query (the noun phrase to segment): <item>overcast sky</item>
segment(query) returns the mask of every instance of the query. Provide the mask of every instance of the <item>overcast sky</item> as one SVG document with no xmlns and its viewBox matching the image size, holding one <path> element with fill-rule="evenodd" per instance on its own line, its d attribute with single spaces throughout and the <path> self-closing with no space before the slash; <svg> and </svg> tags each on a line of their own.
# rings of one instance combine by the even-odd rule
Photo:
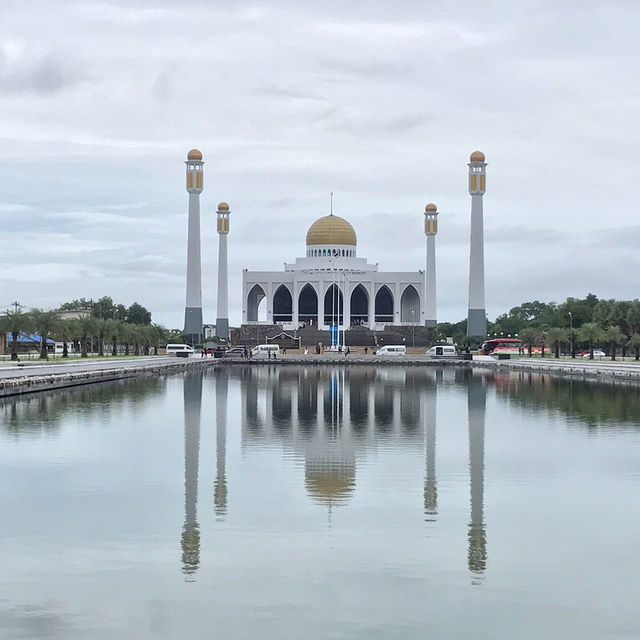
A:
<svg viewBox="0 0 640 640">
<path fill-rule="evenodd" d="M 424 269 L 423 209 L 428 200 L 437 203 L 441 216 L 437 247 L 439 320 L 458 320 L 466 316 L 470 198 L 466 190 L 468 153 L 483 149 L 488 163 L 485 205 L 486 299 L 490 318 L 527 299 L 557 300 L 593 292 L 602 297 L 640 297 L 639 155 L 640 151 L 640 4 L 637 0 L 501 2 L 284 2 L 85 2 L 2 0 L 0 14 L 0 207 L 0 309 L 16 299 L 27 307 L 52 307 L 72 298 L 108 296 L 128 304 L 136 300 L 152 310 L 155 321 L 181 328 L 184 313 L 187 213 L 183 160 L 190 146 L 203 150 L 206 188 L 202 195 L 204 321 L 215 321 L 217 244 L 214 212 L 220 199 L 232 205 L 229 251 L 231 323 L 241 322 L 241 268 L 272 270 L 304 254 L 306 228 L 329 209 L 329 191 L 335 191 L 335 212 L 352 222 L 358 236 L 358 253 L 384 270 Z"/>
</svg>

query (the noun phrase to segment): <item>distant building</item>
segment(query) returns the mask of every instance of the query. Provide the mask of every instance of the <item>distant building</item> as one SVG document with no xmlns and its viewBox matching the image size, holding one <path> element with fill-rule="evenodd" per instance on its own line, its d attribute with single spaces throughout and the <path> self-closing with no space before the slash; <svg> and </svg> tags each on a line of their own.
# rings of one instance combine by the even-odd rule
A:
<svg viewBox="0 0 640 640">
<path fill-rule="evenodd" d="M 62 310 L 57 312 L 59 319 L 64 320 L 72 320 L 79 319 L 91 316 L 91 309 L 87 308 L 86 309 L 70 310 Z"/>
</svg>

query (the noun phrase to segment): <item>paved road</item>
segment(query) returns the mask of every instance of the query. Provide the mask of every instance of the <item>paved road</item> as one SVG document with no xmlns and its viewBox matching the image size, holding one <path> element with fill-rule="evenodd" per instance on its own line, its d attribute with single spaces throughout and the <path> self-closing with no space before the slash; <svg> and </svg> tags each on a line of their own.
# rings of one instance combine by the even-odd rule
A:
<svg viewBox="0 0 640 640">
<path fill-rule="evenodd" d="M 26 362 L 22 365 L 8 364 L 0 366 L 0 379 L 35 376 L 71 372 L 94 371 L 115 368 L 127 369 L 145 364 L 157 364 L 177 361 L 175 357 L 155 356 L 157 357 L 125 358 L 114 358 L 95 360 L 75 360 L 68 362 L 52 364 L 39 364 L 35 361 L 31 362 Z"/>
</svg>

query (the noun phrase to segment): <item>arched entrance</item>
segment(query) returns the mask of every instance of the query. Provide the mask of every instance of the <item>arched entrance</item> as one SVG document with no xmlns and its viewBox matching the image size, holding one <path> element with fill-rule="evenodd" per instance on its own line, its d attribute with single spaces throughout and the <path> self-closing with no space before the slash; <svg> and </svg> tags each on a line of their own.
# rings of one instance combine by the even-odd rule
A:
<svg viewBox="0 0 640 640">
<path fill-rule="evenodd" d="M 328 325 L 334 324 L 343 325 L 343 296 L 342 292 L 337 285 L 333 284 L 327 289 L 324 299 L 324 324 Z"/>
<path fill-rule="evenodd" d="M 367 292 L 365 288 L 361 283 L 352 292 L 350 300 L 350 309 L 351 325 L 354 326 L 368 324 L 369 318 L 368 312 L 369 306 L 369 300 Z"/>
<path fill-rule="evenodd" d="M 410 284 L 404 291 L 401 298 L 401 322 L 405 323 L 420 323 L 420 302 L 417 290 Z"/>
<path fill-rule="evenodd" d="M 276 291 L 273 298 L 273 319 L 274 323 L 288 323 L 292 322 L 293 309 L 291 292 L 283 283 Z"/>
<path fill-rule="evenodd" d="M 252 288 L 249 293 L 247 299 L 247 322 L 256 322 L 266 320 L 266 304 L 260 304 L 265 299 L 266 295 L 264 291 L 260 285 L 256 284 Z"/>
<path fill-rule="evenodd" d="M 299 322 L 311 325 L 317 325 L 318 319 L 318 298 L 315 290 L 310 284 L 306 284 L 300 292 L 298 300 L 298 316 Z"/>
<path fill-rule="evenodd" d="M 393 323 L 394 319 L 393 297 L 389 288 L 384 284 L 377 293 L 375 299 L 375 323 Z"/>
</svg>

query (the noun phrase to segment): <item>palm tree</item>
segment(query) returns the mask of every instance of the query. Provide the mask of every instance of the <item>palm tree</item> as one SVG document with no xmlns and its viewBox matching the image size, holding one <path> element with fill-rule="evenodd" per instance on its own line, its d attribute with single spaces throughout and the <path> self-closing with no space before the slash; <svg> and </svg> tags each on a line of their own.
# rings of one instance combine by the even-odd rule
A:
<svg viewBox="0 0 640 640">
<path fill-rule="evenodd" d="M 107 328 L 108 330 L 107 320 L 100 318 L 94 318 L 95 327 L 95 331 L 98 337 L 98 357 L 104 357 L 104 340 L 107 335 Z"/>
<path fill-rule="evenodd" d="M 567 340 L 568 333 L 566 329 L 558 327 L 553 327 L 548 330 L 547 333 L 550 348 L 554 349 L 555 358 L 559 358 L 560 352 L 560 348 L 562 344 L 566 344 Z"/>
<path fill-rule="evenodd" d="M 56 331 L 57 335 L 63 343 L 63 352 L 62 357 L 67 359 L 69 355 L 68 350 L 68 344 L 77 334 L 77 324 L 75 320 L 59 320 L 57 324 Z"/>
<path fill-rule="evenodd" d="M 593 354 L 594 344 L 602 339 L 602 331 L 599 325 L 593 321 L 582 325 L 578 331 L 578 336 L 580 340 L 587 343 L 589 351 L 589 360 L 594 358 Z"/>
<path fill-rule="evenodd" d="M 19 336 L 21 332 L 27 333 L 31 328 L 31 316 L 17 309 L 14 311 L 7 311 L 0 320 L 0 325 L 4 333 L 11 333 L 12 340 L 11 353 L 11 360 L 14 361 L 18 360 L 18 353 L 17 349 Z"/>
<path fill-rule="evenodd" d="M 81 338 L 81 357 L 85 358 L 88 357 L 87 342 L 88 337 L 94 335 L 96 329 L 95 318 L 91 316 L 85 316 L 77 320 Z"/>
<path fill-rule="evenodd" d="M 621 331 L 620 327 L 616 325 L 611 325 L 605 329 L 604 333 L 604 337 L 610 346 L 611 357 L 612 361 L 616 359 L 616 346 L 623 343 L 627 340 L 625 334 Z"/>
<path fill-rule="evenodd" d="M 635 359 L 636 361 L 640 360 L 640 333 L 634 333 L 628 341 L 627 345 L 633 349 L 635 353 Z"/>
<path fill-rule="evenodd" d="M 536 337 L 536 341 L 539 346 L 541 346 L 541 357 L 544 358 L 545 356 L 545 352 L 546 344 L 548 337 L 546 329 L 542 329 L 537 332 Z"/>
<path fill-rule="evenodd" d="M 158 356 L 158 346 L 167 343 L 168 337 L 168 333 L 164 326 L 154 323 L 151 326 L 153 333 L 153 339 L 154 355 Z"/>
<path fill-rule="evenodd" d="M 526 327 L 520 331 L 520 337 L 522 342 L 528 349 L 528 356 L 532 358 L 532 347 L 535 343 L 538 332 L 537 330 L 531 327 Z"/>
<path fill-rule="evenodd" d="M 118 337 L 120 333 L 121 322 L 113 319 L 104 320 L 105 324 L 105 335 L 111 342 L 112 349 L 110 354 L 113 356 L 117 356 Z"/>
<path fill-rule="evenodd" d="M 46 311 L 42 309 L 32 309 L 30 313 L 32 325 L 37 333 L 40 337 L 40 359 L 48 360 L 47 341 L 49 336 L 57 327 L 59 320 L 58 311 Z"/>
</svg>

